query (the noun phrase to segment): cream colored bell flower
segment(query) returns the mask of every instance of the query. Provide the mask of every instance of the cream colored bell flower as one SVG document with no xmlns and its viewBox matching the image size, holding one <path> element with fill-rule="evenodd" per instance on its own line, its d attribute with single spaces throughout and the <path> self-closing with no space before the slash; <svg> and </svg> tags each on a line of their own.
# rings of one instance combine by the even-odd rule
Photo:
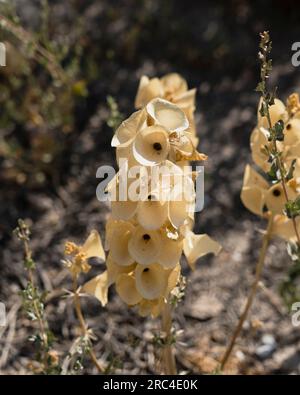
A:
<svg viewBox="0 0 300 395">
<path fill-rule="evenodd" d="M 142 76 L 139 86 L 135 102 L 135 107 L 138 108 L 144 107 L 148 102 L 155 98 L 162 98 L 172 102 L 180 107 L 181 103 L 185 108 L 195 108 L 195 89 L 188 90 L 188 87 L 186 82 L 179 74 L 175 73 L 170 73 L 161 78 L 162 79 L 154 78 L 150 79 L 146 76 Z"/>
<path fill-rule="evenodd" d="M 296 141 L 294 145 L 289 146 L 286 148 L 286 152 L 283 152 L 282 156 L 286 165 L 286 166 L 288 169 L 290 165 L 293 160 L 297 158 L 300 158 L 300 141 Z"/>
<path fill-rule="evenodd" d="M 136 225 L 136 221 L 134 219 L 130 221 L 115 220 L 111 217 L 107 220 L 105 232 L 106 236 L 105 241 L 105 250 L 108 251 L 111 249 L 112 241 L 113 236 L 115 232 L 118 228 L 123 226 L 123 224 L 130 224 L 134 226 Z"/>
<path fill-rule="evenodd" d="M 291 119 L 286 125 L 284 131 L 284 144 L 287 146 L 293 146 L 298 143 L 300 143 L 300 119 Z"/>
<path fill-rule="evenodd" d="M 179 75 L 175 73 L 172 73 L 165 76 L 161 79 L 164 89 L 164 98 L 169 101 L 177 105 L 181 109 L 183 110 L 187 117 L 190 124 L 191 130 L 194 136 L 196 132 L 194 117 L 196 93 L 196 89 L 188 90 L 187 84 L 185 80 Z"/>
<path fill-rule="evenodd" d="M 293 178 L 295 185 L 295 189 L 299 194 L 300 192 L 300 157 L 299 155 L 299 159 L 297 159 L 295 163 L 295 167 L 294 171 Z"/>
<path fill-rule="evenodd" d="M 287 169 L 290 167 L 292 161 L 300 155 L 300 129 L 298 128 L 300 124 L 300 120 L 292 119 L 286 126 L 284 130 L 284 142 L 277 142 L 277 148 L 281 153 L 281 157 Z M 269 161 L 269 154 L 266 149 L 267 146 L 271 151 L 273 143 L 268 141 L 268 133 L 267 129 L 262 127 L 254 129 L 251 135 L 250 145 L 251 145 L 252 156 L 254 163 L 260 167 L 264 172 L 269 172 L 271 165 Z"/>
<path fill-rule="evenodd" d="M 170 274 L 170 270 L 165 270 L 159 263 L 154 263 L 150 265 L 137 265 L 135 272 L 136 286 L 137 290 L 142 297 L 148 300 L 153 300 L 158 298 L 165 294 L 168 284 L 168 278 Z"/>
<path fill-rule="evenodd" d="M 151 231 L 147 230 L 140 226 L 138 226 L 129 241 L 128 246 L 129 252 L 133 259 L 138 263 L 142 265 L 148 265 L 155 262 L 161 252 L 162 244 L 159 231 Z"/>
<path fill-rule="evenodd" d="M 160 125 L 172 132 L 182 132 L 189 128 L 189 123 L 187 118 L 185 114 L 180 108 L 168 101 L 158 98 L 154 99 L 146 105 L 146 109 L 148 116 L 148 124 Z"/>
<path fill-rule="evenodd" d="M 93 257 L 97 257 L 103 260 L 105 260 L 105 253 L 103 248 L 101 239 L 99 234 L 96 230 L 92 230 L 89 235 L 82 247 L 81 251 L 86 254 L 87 258 Z"/>
<path fill-rule="evenodd" d="M 168 278 L 168 284 L 165 296 L 166 298 L 170 294 L 177 285 L 179 281 L 181 273 L 181 266 L 179 261 L 174 268 L 171 271 Z"/>
<path fill-rule="evenodd" d="M 130 254 L 128 248 L 128 244 L 136 228 L 129 222 L 120 222 L 115 228 L 113 232 L 111 237 L 110 248 L 110 255 L 113 261 L 117 264 L 121 266 L 128 266 L 133 264 L 134 260 Z"/>
<path fill-rule="evenodd" d="M 109 254 L 107 258 L 106 265 L 108 274 L 108 278 L 109 282 L 110 285 L 116 282 L 118 278 L 121 274 L 127 274 L 131 273 L 135 270 L 136 264 L 137 263 L 134 263 L 128 266 L 124 266 L 118 265 L 114 262 Z"/>
<path fill-rule="evenodd" d="M 159 316 L 160 312 L 161 311 L 160 306 L 163 302 L 163 300 L 162 299 L 152 300 L 142 299 L 138 305 L 138 314 L 142 317 L 147 317 L 151 315 L 152 318 L 156 318 Z"/>
<path fill-rule="evenodd" d="M 76 244 L 72 242 L 66 242 L 65 247 L 65 255 L 71 256 L 68 260 L 68 267 L 72 274 L 76 276 L 81 272 L 87 273 L 90 269 L 90 265 L 88 263 L 88 259 L 91 257 L 97 257 L 105 261 L 105 254 L 99 233 L 95 230 L 92 230 L 89 235 L 85 242 L 82 246 Z"/>
<path fill-rule="evenodd" d="M 266 146 L 270 147 L 270 141 L 269 143 L 267 135 L 267 131 L 265 128 L 261 127 L 260 128 L 256 127 L 253 131 L 251 135 L 250 141 L 250 145 L 252 154 L 252 158 L 255 164 L 261 168 L 264 172 L 268 172 L 270 169 L 270 163 L 268 162 L 269 158 L 269 155 L 265 148 Z"/>
<path fill-rule="evenodd" d="M 146 126 L 146 119 L 147 115 L 144 110 L 139 110 L 131 115 L 127 120 L 123 121 L 116 131 L 111 143 L 111 147 L 119 147 L 126 146 L 132 141 L 139 130 Z"/>
<path fill-rule="evenodd" d="M 186 257 L 188 263 L 193 270 L 195 269 L 195 264 L 198 259 L 212 252 L 214 255 L 218 255 L 222 248 L 219 243 L 210 238 L 207 234 L 200 234 L 198 235 L 189 230 L 187 230 L 184 240 L 183 245 L 183 250 Z"/>
<path fill-rule="evenodd" d="M 133 145 L 134 139 L 133 139 L 126 145 L 122 145 L 116 148 L 116 160 L 119 167 L 121 167 L 121 165 L 122 161 L 126 160 L 128 165 L 128 169 L 129 169 L 135 166 L 140 166 L 140 164 L 135 158 L 133 152 Z"/>
<path fill-rule="evenodd" d="M 173 98 L 182 95 L 182 94 L 187 92 L 188 88 L 186 80 L 182 78 L 179 74 L 175 73 L 171 73 L 166 75 L 161 78 L 161 82 L 164 89 L 164 95 L 167 100 L 172 101 Z"/>
<path fill-rule="evenodd" d="M 187 175 L 182 178 L 182 183 L 175 184 L 170 193 L 170 196 L 168 208 L 168 217 L 171 223 L 174 227 L 178 229 L 190 216 L 195 210 L 195 198 L 196 196 L 194 187 L 194 183 L 191 177 L 188 177 Z"/>
<path fill-rule="evenodd" d="M 133 274 L 121 274 L 118 278 L 116 282 L 116 290 L 121 299 L 130 306 L 133 306 L 139 303 L 142 299 L 142 297 L 138 290 L 136 286 L 136 282 L 135 278 Z"/>
<path fill-rule="evenodd" d="M 157 318 L 161 313 L 166 302 L 166 299 L 170 293 L 171 293 L 178 283 L 180 276 L 180 272 L 181 268 L 179 262 L 174 269 L 170 273 L 168 279 L 168 283 L 165 294 L 157 299 L 151 300 L 146 299 L 142 299 L 139 304 L 139 308 L 138 312 L 140 316 L 145 317 L 151 315 L 152 318 Z"/>
<path fill-rule="evenodd" d="M 106 223 L 105 230 L 105 243 L 104 248 L 107 252 L 110 248 L 110 245 L 115 228 L 118 226 L 119 222 L 120 221 L 115 220 L 110 217 L 109 217 Z"/>
<path fill-rule="evenodd" d="M 137 206 L 137 202 L 132 201 L 128 199 L 127 201 L 117 201 L 111 202 L 111 206 L 112 218 L 118 220 L 128 220 L 132 218 L 136 212 Z"/>
<path fill-rule="evenodd" d="M 275 98 L 275 104 L 271 106 L 270 107 L 269 109 L 271 121 L 272 126 L 274 126 L 277 121 L 282 120 L 284 121 L 288 119 L 288 114 L 286 108 L 284 104 L 281 100 Z M 261 107 L 262 101 L 262 99 L 260 99 L 257 116 L 258 116 L 258 124 L 259 128 L 261 126 L 267 129 L 269 128 L 269 124 L 266 116 L 262 117 L 259 111 Z"/>
<path fill-rule="evenodd" d="M 169 136 L 168 131 L 163 127 L 158 125 L 154 125 L 146 128 L 140 131 L 135 138 L 133 145 L 133 154 L 136 161 L 145 166 L 152 166 L 158 164 L 167 159 L 170 149 Z"/>
<path fill-rule="evenodd" d="M 241 199 L 246 208 L 255 214 L 263 216 L 265 211 L 270 211 L 274 214 L 282 214 L 285 206 L 286 200 L 281 183 L 277 183 L 271 186 L 270 186 L 268 182 L 249 165 L 247 165 L 245 169 L 243 185 L 241 195 Z M 294 183 L 291 181 L 287 183 L 286 188 L 289 200 L 292 200 L 296 198 L 297 194 Z"/>
<path fill-rule="evenodd" d="M 268 210 L 272 212 L 274 214 L 282 214 L 285 206 L 286 200 L 286 198 L 281 183 L 277 183 L 269 188 L 265 196 L 265 204 Z M 286 189 L 288 196 L 289 200 L 294 200 L 297 196 L 297 192 L 292 188 L 288 186 L 290 185 L 286 185 Z"/>
<path fill-rule="evenodd" d="M 128 191 L 130 187 L 134 180 L 129 179 L 127 175 L 128 173 L 125 175 L 126 179 L 126 183 L 123 184 L 118 180 L 119 172 L 110 183 L 114 182 L 112 187 L 114 192 L 111 191 L 111 211 L 112 219 L 117 220 L 121 220 L 128 221 L 133 217 L 136 212 L 138 203 L 136 200 L 132 200 L 129 195 Z"/>
<path fill-rule="evenodd" d="M 198 140 L 195 136 L 196 131 L 194 117 L 195 105 L 196 89 L 189 90 L 186 82 L 178 73 L 170 73 L 160 79 L 156 78 L 150 79 L 144 75 L 141 79 L 135 102 L 135 107 L 140 108 L 146 106 L 152 99 L 161 98 L 169 101 L 178 106 L 186 115 L 190 124 L 190 128 L 194 137 L 195 147 L 198 143 Z"/>
<path fill-rule="evenodd" d="M 263 216 L 264 207 L 265 203 L 265 198 L 268 188 L 269 190 L 269 185 L 267 181 L 248 164 L 245 169 L 244 176 L 243 185 L 241 193 L 241 199 L 245 207 L 253 213 L 258 215 Z"/>
<path fill-rule="evenodd" d="M 285 216 L 286 215 L 276 215 L 274 218 L 272 228 L 272 235 L 275 236 L 279 237 L 287 241 L 295 241 L 297 240 L 293 223 L 293 221 Z M 299 232 L 300 232 L 300 218 L 296 218 L 296 225 Z"/>
<path fill-rule="evenodd" d="M 159 174 L 155 177 L 155 181 L 160 187 L 159 194 L 161 200 L 168 202 L 168 218 L 174 227 L 179 228 L 191 215 L 192 217 L 195 210 L 195 190 L 194 188 L 193 173 L 191 169 L 189 173 L 170 161 L 166 160 L 163 165 L 159 166 Z"/>
<path fill-rule="evenodd" d="M 183 225 L 190 215 L 190 213 L 194 211 L 195 204 L 194 201 L 190 202 L 182 198 L 181 200 L 175 201 L 170 201 L 168 207 L 168 217 L 171 223 L 174 227 L 178 229 L 182 225 Z"/>
<path fill-rule="evenodd" d="M 168 202 L 159 199 L 159 194 L 152 192 L 146 199 L 138 203 L 137 214 L 137 221 L 144 229 L 149 230 L 156 230 L 162 227 L 163 224 L 167 221 L 168 215 Z"/>
<path fill-rule="evenodd" d="M 159 97 L 163 98 L 164 96 L 164 89 L 160 80 L 161 79 L 155 78 L 150 79 L 146 76 L 142 76 L 140 80 L 140 81 L 137 93 L 135 100 L 135 108 L 139 108 L 143 107 L 149 102 L 153 99 Z"/>
<path fill-rule="evenodd" d="M 182 254 L 183 248 L 183 242 L 182 238 L 177 239 L 169 238 L 164 230 L 161 230 L 161 234 L 162 244 L 161 252 L 157 259 L 157 262 L 161 264 L 165 269 L 171 269 L 175 267 L 179 261 Z"/>
<path fill-rule="evenodd" d="M 108 297 L 108 289 L 109 287 L 108 272 L 106 271 L 101 274 L 95 277 L 86 283 L 84 285 L 81 289 L 84 292 L 97 298 L 104 307 L 107 303 Z"/>
</svg>

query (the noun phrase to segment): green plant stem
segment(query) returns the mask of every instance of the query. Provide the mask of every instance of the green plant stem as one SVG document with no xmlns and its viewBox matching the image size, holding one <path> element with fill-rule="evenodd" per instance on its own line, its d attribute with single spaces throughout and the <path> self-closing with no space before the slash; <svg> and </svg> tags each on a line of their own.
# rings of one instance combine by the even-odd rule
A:
<svg viewBox="0 0 300 395">
<path fill-rule="evenodd" d="M 74 303 L 76 313 L 80 326 L 82 334 L 83 337 L 88 336 L 88 327 L 85 321 L 82 311 L 81 306 L 80 297 L 78 293 L 78 289 L 77 276 L 74 276 L 73 281 Z M 89 355 L 91 359 L 91 360 L 96 367 L 99 373 L 103 373 L 104 369 L 103 368 L 98 361 L 94 351 L 91 345 L 90 346 L 89 351 Z"/>
<path fill-rule="evenodd" d="M 253 303 L 257 290 L 261 276 L 264 265 L 266 255 L 269 244 L 271 238 L 271 234 L 273 222 L 273 215 L 270 215 L 268 223 L 267 229 L 263 238 L 262 246 L 260 250 L 259 259 L 256 266 L 255 279 L 253 283 L 246 303 L 241 316 L 235 329 L 230 342 L 221 361 L 220 370 L 222 371 L 225 367 L 231 354 L 237 339 L 239 336 L 242 329 L 244 323 L 248 315 L 248 313 Z"/>
<path fill-rule="evenodd" d="M 36 315 L 40 333 L 42 339 L 44 352 L 43 359 L 43 361 L 45 369 L 49 368 L 48 367 L 48 347 L 49 347 L 47 331 L 47 323 L 45 323 L 43 318 L 40 313 L 39 309 L 37 305 L 36 300 L 33 300 L 33 306 L 35 314 Z M 32 254 L 29 245 L 28 241 L 24 238 L 24 246 L 25 260 L 28 261 L 32 259 Z M 34 290 L 35 287 L 35 283 L 33 270 L 32 268 L 28 268 L 27 270 L 28 274 L 28 280 Z"/>
<path fill-rule="evenodd" d="M 165 303 L 162 314 L 162 330 L 166 335 L 166 344 L 162 350 L 162 355 L 164 367 L 165 374 L 170 375 L 176 375 L 177 373 L 176 362 L 171 343 L 172 335 L 171 331 L 172 329 L 172 309 L 169 303 Z"/>
</svg>

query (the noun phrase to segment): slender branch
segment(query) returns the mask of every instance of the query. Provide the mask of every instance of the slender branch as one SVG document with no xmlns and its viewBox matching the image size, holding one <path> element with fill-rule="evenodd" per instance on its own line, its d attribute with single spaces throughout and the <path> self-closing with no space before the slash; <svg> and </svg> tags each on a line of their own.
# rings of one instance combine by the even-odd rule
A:
<svg viewBox="0 0 300 395">
<path fill-rule="evenodd" d="M 164 306 L 162 314 L 162 330 L 166 335 L 166 343 L 162 350 L 162 354 L 164 365 L 165 374 L 170 375 L 176 375 L 177 373 L 176 362 L 172 347 L 172 332 L 171 334 L 172 326 L 172 309 L 168 301 Z"/>
<path fill-rule="evenodd" d="M 260 252 L 259 259 L 256 266 L 255 280 L 254 281 L 249 295 L 243 311 L 233 334 L 230 342 L 221 361 L 220 370 L 223 370 L 231 354 L 237 339 L 238 338 L 243 327 L 243 325 L 248 315 L 248 313 L 253 303 L 257 290 L 261 276 L 264 265 L 265 259 L 271 236 L 273 221 L 273 215 L 270 215 L 266 232 L 263 238 L 262 246 Z"/>
<path fill-rule="evenodd" d="M 76 314 L 80 324 L 81 330 L 83 336 L 88 336 L 88 327 L 85 321 L 82 311 L 81 306 L 80 297 L 78 293 L 78 287 L 77 278 L 76 274 L 73 278 L 73 285 L 74 299 L 74 303 Z M 89 355 L 91 359 L 91 360 L 96 367 L 99 373 L 103 373 L 104 369 L 103 368 L 98 361 L 94 351 L 92 347 L 92 345 L 90 345 L 89 351 Z"/>
</svg>

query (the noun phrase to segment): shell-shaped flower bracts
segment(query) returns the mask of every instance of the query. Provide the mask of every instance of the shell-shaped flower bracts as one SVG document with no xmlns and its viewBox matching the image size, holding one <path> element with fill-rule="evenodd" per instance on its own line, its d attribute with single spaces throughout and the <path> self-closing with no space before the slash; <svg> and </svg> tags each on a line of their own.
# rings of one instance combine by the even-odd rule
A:
<svg viewBox="0 0 300 395">
<path fill-rule="evenodd" d="M 209 253 L 218 254 L 221 247 L 206 234 L 196 235 L 191 231 L 193 224 L 196 198 L 193 171 L 185 169 L 185 165 L 194 160 L 206 160 L 206 155 L 197 152 L 197 141 L 194 124 L 195 90 L 188 90 L 186 81 L 176 74 L 171 74 L 159 79 L 142 77 L 135 104 L 138 109 L 118 127 L 112 139 L 112 146 L 116 148 L 117 161 L 120 169 L 107 188 L 111 197 L 111 215 L 106 224 L 105 248 L 107 252 L 106 263 L 106 271 L 86 283 L 80 290 L 96 297 L 105 306 L 108 289 L 113 283 L 119 297 L 130 307 L 136 306 L 140 315 L 157 317 L 162 309 L 179 282 L 181 274 L 180 257 L 184 254 L 189 265 L 194 270 L 197 259 Z M 129 174 L 135 169 L 140 171 L 139 183 L 128 177 L 124 188 L 123 177 Z M 85 257 L 77 267 L 79 271 L 85 272 L 90 268 Z M 125 188 L 126 200 L 122 197 Z M 76 250 L 77 254 L 86 250 Z"/>
<path fill-rule="evenodd" d="M 299 99 L 297 94 L 293 94 L 288 98 L 286 107 L 281 100 L 277 99 L 274 100 L 274 105 L 270 106 L 270 119 L 273 126 L 280 120 L 284 121 L 283 140 L 277 142 L 278 149 L 281 153 L 282 161 L 287 168 L 291 165 L 292 161 L 300 157 L 300 120 Z M 251 137 L 250 144 L 254 163 L 265 172 L 269 172 L 271 165 L 269 158 L 269 151 L 273 143 L 268 139 L 269 135 L 266 116 L 262 117 L 258 110 L 258 118 L 257 125 L 252 132 Z M 261 106 L 261 101 L 259 107 Z"/>
<path fill-rule="evenodd" d="M 272 235 L 280 237 L 288 241 L 294 241 L 296 237 L 293 223 L 291 218 L 287 215 L 286 210 L 287 196 L 289 201 L 297 201 L 300 194 L 300 104 L 298 94 L 293 94 L 288 98 L 286 106 L 280 99 L 275 99 L 274 103 L 270 108 L 270 116 L 271 124 L 274 125 L 279 122 L 283 122 L 283 134 L 281 139 L 276 142 L 276 146 L 279 153 L 285 176 L 285 192 L 283 189 L 282 183 L 275 170 L 275 177 L 271 177 L 274 172 L 270 158 L 272 158 L 272 141 L 269 137 L 269 131 L 267 119 L 258 112 L 258 119 L 257 124 L 252 133 L 250 143 L 253 161 L 258 168 L 258 172 L 248 164 L 245 169 L 243 185 L 241 195 L 241 199 L 243 203 L 250 211 L 259 216 L 267 218 L 272 214 L 273 220 Z M 295 220 L 298 228 L 300 232 L 300 221 L 298 216 Z M 258 107 L 261 108 L 261 101 Z"/>
<path fill-rule="evenodd" d="M 135 101 L 135 108 L 137 109 L 145 107 L 152 99 L 161 98 L 173 103 L 184 112 L 189 122 L 191 131 L 194 138 L 195 145 L 199 144 L 196 135 L 196 131 L 194 119 L 196 89 L 188 89 L 187 83 L 178 73 L 170 73 L 161 78 L 154 78 L 150 79 L 146 76 L 142 76 L 139 86 Z"/>
<path fill-rule="evenodd" d="M 134 165 L 152 166 L 161 164 L 164 160 L 168 159 L 175 162 L 194 160 L 206 160 L 206 155 L 199 153 L 196 148 L 198 140 L 196 138 L 190 123 L 184 111 L 176 105 L 164 99 L 156 98 L 148 103 L 145 107 L 133 114 L 118 127 L 112 140 L 112 146 L 117 148 L 117 158 L 126 157 L 128 161 L 129 166 Z"/>
</svg>

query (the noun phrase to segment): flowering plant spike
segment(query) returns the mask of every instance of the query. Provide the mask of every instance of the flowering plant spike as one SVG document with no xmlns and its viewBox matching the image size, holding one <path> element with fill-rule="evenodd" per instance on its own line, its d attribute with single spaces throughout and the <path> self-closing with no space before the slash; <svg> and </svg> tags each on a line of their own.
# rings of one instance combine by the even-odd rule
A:
<svg viewBox="0 0 300 395">
<path fill-rule="evenodd" d="M 112 146 L 116 148 L 116 153 L 119 171 L 107 187 L 112 198 L 111 204 L 111 217 L 107 220 L 105 248 L 108 252 L 106 260 L 106 271 L 91 280 L 83 286 L 82 291 L 93 295 L 105 306 L 108 289 L 113 283 L 119 296 L 129 307 L 136 306 L 140 315 L 156 317 L 161 313 L 171 294 L 179 282 L 181 272 L 180 259 L 184 253 L 188 263 L 194 270 L 196 260 L 206 254 L 211 253 L 217 254 L 220 250 L 220 245 L 205 234 L 195 235 L 191 230 L 194 222 L 195 196 L 194 175 L 191 170 L 186 172 L 184 166 L 193 160 L 206 160 L 206 155 L 198 152 L 194 118 L 195 100 L 195 89 L 188 90 L 186 81 L 177 74 L 169 74 L 160 79 L 154 78 L 142 77 L 140 83 L 135 102 L 137 110 L 117 128 L 112 139 Z M 89 269 L 85 260 L 85 245 L 75 251 L 71 245 L 67 245 L 67 252 L 79 255 L 75 260 L 78 264 L 70 266 L 71 271 L 78 270 L 85 271 Z M 140 176 L 138 180 L 127 177 L 125 190 L 126 198 L 122 197 L 124 193 L 123 178 L 137 169 Z M 146 185 L 147 193 L 140 193 Z M 99 247 L 96 255 L 102 257 Z"/>
<path fill-rule="evenodd" d="M 300 116 L 299 99 L 298 95 L 294 93 L 288 98 L 286 106 L 280 99 L 274 99 L 274 104 L 270 106 L 270 114 L 271 124 L 275 125 L 282 121 L 282 130 L 283 136 L 276 144 L 278 152 L 274 151 L 273 143 L 270 137 L 269 128 L 266 123 L 266 116 L 262 116 L 258 110 L 258 116 L 257 125 L 252 132 L 250 146 L 254 162 L 258 168 L 259 172 L 255 170 L 252 166 L 248 164 L 245 169 L 243 185 L 241 195 L 242 202 L 251 212 L 267 219 L 270 215 L 274 215 L 271 235 L 280 237 L 287 241 L 297 241 L 297 236 L 293 224 L 293 220 L 288 214 L 286 207 L 287 200 L 293 202 L 299 198 L 300 188 Z M 284 175 L 284 179 L 285 187 L 283 187 L 281 177 L 277 168 L 276 158 L 279 154 L 281 164 Z M 295 218 L 297 227 L 300 232 L 300 217 Z M 261 108 L 261 100 L 258 107 Z"/>
<path fill-rule="evenodd" d="M 224 368 L 231 354 L 237 338 L 240 334 L 251 307 L 256 294 L 263 269 L 267 251 L 271 239 L 276 236 L 288 241 L 288 250 L 292 260 L 300 262 L 300 135 L 300 106 L 298 94 L 294 93 L 288 97 L 286 105 L 280 100 L 275 97 L 276 89 L 272 92 L 268 90 L 267 84 L 272 68 L 272 60 L 268 58 L 272 47 L 269 34 L 266 30 L 260 34 L 260 41 L 258 57 L 261 65 L 260 72 L 260 81 L 255 89 L 261 96 L 258 107 L 257 116 L 257 124 L 251 135 L 250 145 L 253 160 L 258 170 L 248 164 L 245 169 L 243 185 L 241 193 L 241 199 L 246 208 L 255 214 L 268 220 L 268 224 L 263 236 L 262 245 L 255 271 L 255 277 L 242 313 L 221 361 L 220 369 Z"/>
</svg>

